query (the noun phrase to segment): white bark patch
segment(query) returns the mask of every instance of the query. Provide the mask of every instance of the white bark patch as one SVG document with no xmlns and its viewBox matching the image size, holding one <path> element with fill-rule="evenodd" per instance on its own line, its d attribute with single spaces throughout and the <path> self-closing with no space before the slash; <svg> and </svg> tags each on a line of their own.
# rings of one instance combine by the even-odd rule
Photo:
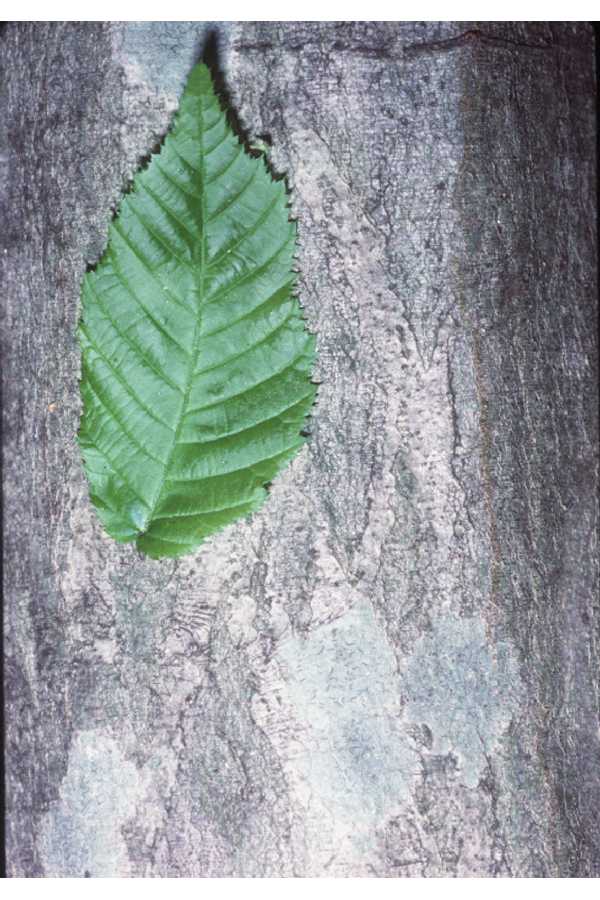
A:
<svg viewBox="0 0 600 900">
<path fill-rule="evenodd" d="M 518 708 L 522 690 L 518 664 L 508 643 L 500 641 L 491 646 L 488 641 L 484 624 L 480 621 L 444 615 L 435 620 L 432 632 L 419 639 L 403 673 L 404 693 L 408 701 L 404 716 L 410 722 L 427 725 L 433 736 L 432 752 L 438 754 L 451 753 L 457 757 L 460 767 L 460 781 L 468 787 L 476 787 L 486 762 L 486 754 L 492 754 Z"/>
<path fill-rule="evenodd" d="M 131 874 L 127 848 L 120 828 L 135 814 L 137 802 L 143 798 L 145 791 L 145 778 L 135 765 L 125 758 L 118 744 L 102 731 L 81 731 L 74 739 L 70 752 L 67 773 L 61 785 L 59 801 L 51 807 L 43 822 L 42 852 L 45 872 L 48 877 L 122 877 Z"/>
<path fill-rule="evenodd" d="M 410 749 L 403 733 L 395 657 L 375 617 L 370 603 L 362 601 L 341 618 L 312 632 L 307 638 L 293 637 L 282 644 L 280 657 L 287 672 L 287 692 L 296 725 L 287 748 L 286 768 L 299 805 L 305 809 L 309 824 L 307 828 L 307 846 L 311 869 L 333 875 L 338 871 L 348 874 L 367 874 L 372 838 L 377 824 L 406 798 L 414 775 L 418 772 L 418 756 Z"/>
</svg>

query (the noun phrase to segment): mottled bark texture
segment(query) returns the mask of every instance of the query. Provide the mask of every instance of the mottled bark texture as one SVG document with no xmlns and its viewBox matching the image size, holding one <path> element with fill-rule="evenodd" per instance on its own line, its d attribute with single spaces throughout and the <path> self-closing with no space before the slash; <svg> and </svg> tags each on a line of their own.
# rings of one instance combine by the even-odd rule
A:
<svg viewBox="0 0 600 900">
<path fill-rule="evenodd" d="M 13 24 L 0 34 L 2 60 L 4 388 L 8 869 L 10 876 L 600 875 L 600 749 L 598 713 L 596 224 L 594 47 L 592 29 L 582 24 L 215 24 L 220 65 L 234 109 L 251 138 L 269 136 L 273 168 L 287 174 L 300 233 L 301 298 L 318 339 L 320 392 L 309 444 L 274 485 L 264 510 L 211 540 L 192 558 L 154 563 L 105 536 L 91 507 L 77 447 L 79 354 L 75 339 L 81 276 L 103 249 L 111 210 L 139 162 L 165 133 L 184 81 L 210 30 L 208 23 Z"/>
</svg>

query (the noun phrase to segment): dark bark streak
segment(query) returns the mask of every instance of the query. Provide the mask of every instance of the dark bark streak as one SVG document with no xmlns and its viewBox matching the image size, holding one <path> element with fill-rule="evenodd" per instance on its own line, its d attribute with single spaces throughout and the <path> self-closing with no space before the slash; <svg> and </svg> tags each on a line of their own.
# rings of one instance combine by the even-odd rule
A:
<svg viewBox="0 0 600 900">
<path fill-rule="evenodd" d="M 470 29 L 457 36 L 445 40 L 412 44 L 403 48 L 404 55 L 415 56 L 425 53 L 447 52 L 467 46 L 475 46 L 479 45 L 495 47 L 506 49 L 546 51 L 554 49 L 554 45 L 514 40 L 487 33 L 479 29 Z"/>
</svg>

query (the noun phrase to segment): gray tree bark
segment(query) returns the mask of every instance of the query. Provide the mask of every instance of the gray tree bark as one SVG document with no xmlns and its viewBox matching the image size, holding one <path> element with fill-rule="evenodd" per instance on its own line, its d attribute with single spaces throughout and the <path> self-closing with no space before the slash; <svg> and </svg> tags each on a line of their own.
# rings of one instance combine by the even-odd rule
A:
<svg viewBox="0 0 600 900">
<path fill-rule="evenodd" d="M 583 24 L 250 23 L 40 24 L 9 24 L 2 33 L 3 204 L 5 653 L 8 870 L 9 876 L 589 876 L 600 875 L 600 790 L 597 443 L 595 82 L 593 32 Z M 90 504 L 77 448 L 79 356 L 75 336 L 82 272 L 103 250 L 111 210 L 139 162 L 165 133 L 185 79 L 212 27 L 218 33 L 220 64 L 233 106 L 251 137 L 269 135 L 273 167 L 288 176 L 300 233 L 301 299 L 318 338 L 320 391 L 309 444 L 275 485 L 263 510 L 180 561 L 152 562 L 105 536 Z"/>
</svg>

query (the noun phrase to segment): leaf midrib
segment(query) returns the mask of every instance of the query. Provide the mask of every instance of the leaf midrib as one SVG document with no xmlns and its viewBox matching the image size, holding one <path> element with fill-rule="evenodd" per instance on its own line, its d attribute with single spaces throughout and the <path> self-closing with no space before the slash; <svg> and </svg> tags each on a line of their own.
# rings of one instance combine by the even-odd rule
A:
<svg viewBox="0 0 600 900">
<path fill-rule="evenodd" d="M 156 510 L 161 500 L 165 485 L 168 479 L 168 473 L 175 450 L 178 444 L 182 426 L 185 420 L 185 414 L 194 380 L 194 373 L 196 368 L 200 342 L 202 317 L 201 312 L 201 307 L 204 290 L 204 283 L 207 251 L 206 236 L 207 209 L 206 204 L 206 174 L 204 144 L 205 131 L 204 122 L 205 111 L 203 102 L 204 96 L 200 93 L 199 98 L 200 113 L 199 118 L 200 170 L 200 195 L 201 217 L 200 222 L 201 228 L 200 257 L 198 267 L 190 267 L 197 288 L 197 308 L 191 352 L 189 358 L 187 376 L 179 412 L 174 428 L 173 440 L 165 461 L 162 477 L 160 481 L 151 504 L 145 527 L 138 535 L 139 538 L 148 531 L 154 519 Z"/>
</svg>

